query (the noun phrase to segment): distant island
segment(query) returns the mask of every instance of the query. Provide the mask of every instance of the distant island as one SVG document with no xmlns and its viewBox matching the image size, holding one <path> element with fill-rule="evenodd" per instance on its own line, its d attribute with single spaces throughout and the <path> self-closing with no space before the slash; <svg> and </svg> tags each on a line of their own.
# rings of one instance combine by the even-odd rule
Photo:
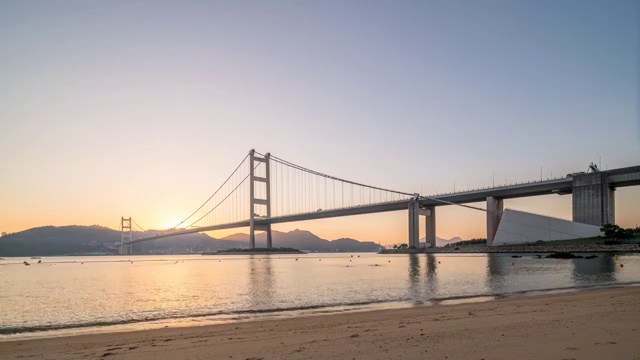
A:
<svg viewBox="0 0 640 360">
<path fill-rule="evenodd" d="M 5 235 L 0 238 L 0 256 L 6 257 L 17 256 L 51 256 L 74 255 L 109 255 L 118 254 L 121 233 L 117 230 L 99 226 L 45 226 Z M 190 234 L 142 242 L 134 245 L 134 254 L 187 254 L 210 253 L 233 249 L 239 249 L 243 251 L 248 248 L 248 234 L 238 233 L 217 239 L 202 233 Z M 344 238 L 333 240 L 323 239 L 308 231 L 302 230 L 294 230 L 289 232 L 272 231 L 273 245 L 277 247 L 297 249 L 307 252 L 377 252 L 381 249 L 380 245 L 373 242 Z M 256 236 L 256 247 L 266 248 L 266 235 L 262 233 Z M 160 231 L 149 230 L 145 232 L 136 232 L 132 235 L 134 239 L 156 234 Z"/>
</svg>

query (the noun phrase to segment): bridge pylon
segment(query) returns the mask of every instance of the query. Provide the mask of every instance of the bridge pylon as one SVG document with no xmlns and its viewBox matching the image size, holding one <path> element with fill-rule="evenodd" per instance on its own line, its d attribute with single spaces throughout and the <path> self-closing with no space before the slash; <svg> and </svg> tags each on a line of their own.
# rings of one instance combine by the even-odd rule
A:
<svg viewBox="0 0 640 360">
<path fill-rule="evenodd" d="M 134 246 L 130 244 L 128 245 L 124 243 L 132 240 L 132 222 L 131 217 L 127 218 L 121 217 L 121 232 L 120 255 L 132 254 L 132 246 Z"/>
<path fill-rule="evenodd" d="M 264 157 L 257 156 L 253 148 L 249 154 L 250 177 L 249 181 L 250 187 L 250 215 L 249 219 L 250 225 L 249 241 L 251 250 L 255 248 L 255 231 L 265 231 L 267 238 L 267 248 L 272 248 L 272 240 L 271 223 L 264 224 L 256 223 L 256 219 L 261 215 L 256 216 L 255 205 L 264 205 L 266 209 L 265 217 L 271 218 L 271 198 L 270 167 L 270 153 L 266 153 Z M 265 164 L 265 177 L 256 176 L 256 170 L 260 162 Z M 256 198 L 256 190 L 264 185 L 264 190 L 265 198 Z"/>
</svg>

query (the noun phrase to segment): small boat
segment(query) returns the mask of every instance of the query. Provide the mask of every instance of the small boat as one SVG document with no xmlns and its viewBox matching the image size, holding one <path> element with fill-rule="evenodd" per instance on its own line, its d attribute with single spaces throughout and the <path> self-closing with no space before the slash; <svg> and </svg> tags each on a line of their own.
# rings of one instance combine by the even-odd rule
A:
<svg viewBox="0 0 640 360">
<path fill-rule="evenodd" d="M 35 257 L 31 257 L 31 259 L 41 259 L 41 257 L 37 257 L 33 256 Z"/>
</svg>

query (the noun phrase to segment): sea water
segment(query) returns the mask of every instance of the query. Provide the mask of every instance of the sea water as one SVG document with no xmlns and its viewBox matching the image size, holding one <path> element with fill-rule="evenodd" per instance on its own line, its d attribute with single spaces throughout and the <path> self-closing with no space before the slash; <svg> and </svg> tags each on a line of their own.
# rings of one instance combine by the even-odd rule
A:
<svg viewBox="0 0 640 360">
<path fill-rule="evenodd" d="M 43 257 L 40 264 L 37 259 L 9 258 L 0 261 L 0 340 L 105 331 L 112 331 L 250 320 L 255 318 L 297 316 L 404 306 L 445 304 L 468 301 L 485 301 L 496 297 L 544 291 L 564 291 L 597 286 L 632 285 L 640 282 L 640 254 L 618 255 L 600 254 L 594 259 L 538 259 L 529 253 L 513 259 L 510 254 L 421 254 L 415 255 L 343 254 L 262 255 L 211 256 L 207 255 L 59 257 Z"/>
</svg>

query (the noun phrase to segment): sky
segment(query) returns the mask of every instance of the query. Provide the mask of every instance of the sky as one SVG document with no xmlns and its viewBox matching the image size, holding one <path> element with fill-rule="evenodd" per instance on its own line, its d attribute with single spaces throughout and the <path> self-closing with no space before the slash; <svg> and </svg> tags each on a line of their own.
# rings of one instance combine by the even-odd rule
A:
<svg viewBox="0 0 640 360">
<path fill-rule="evenodd" d="M 14 232 L 45 225 L 101 225 L 117 229 L 121 216 L 131 216 L 144 228 L 162 228 L 178 222 L 197 207 L 218 187 L 250 149 L 271 153 L 314 170 L 355 181 L 413 193 L 431 194 L 503 183 L 538 179 L 586 170 L 591 161 L 606 169 L 640 165 L 640 3 L 636 1 L 195 1 L 4 1 L 0 1 L 0 231 Z M 407 213 L 401 212 L 278 225 L 275 230 L 307 229 L 327 239 L 347 237 L 386 243 L 407 242 Z M 484 212 L 450 206 L 437 208 L 437 236 L 486 237 Z M 571 195 L 507 200 L 504 207 L 571 219 Z M 640 187 L 617 189 L 616 220 L 622 227 L 640 224 Z M 247 228 L 211 234 L 218 237 Z"/>
</svg>

